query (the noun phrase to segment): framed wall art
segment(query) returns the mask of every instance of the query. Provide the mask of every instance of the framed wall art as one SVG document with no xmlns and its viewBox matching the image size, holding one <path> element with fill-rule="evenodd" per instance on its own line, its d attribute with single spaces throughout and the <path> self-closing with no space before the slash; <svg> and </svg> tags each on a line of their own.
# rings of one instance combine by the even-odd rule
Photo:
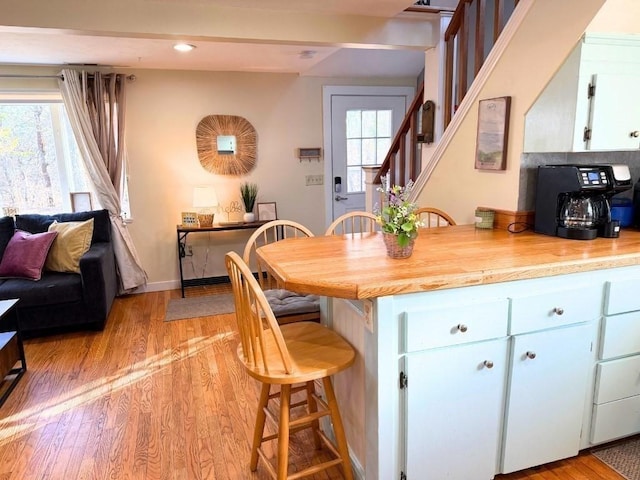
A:
<svg viewBox="0 0 640 480">
<path fill-rule="evenodd" d="M 71 192 L 70 195 L 72 212 L 92 211 L 92 203 L 91 196 L 90 192 Z"/>
<path fill-rule="evenodd" d="M 511 96 L 481 100 L 479 102 L 475 163 L 475 168 L 482 170 L 506 170 L 506 157 L 508 140 L 509 118 Z"/>
<path fill-rule="evenodd" d="M 266 203 L 257 203 L 258 221 L 265 221 L 276 220 L 277 216 L 276 203 L 274 202 L 270 202 Z"/>
</svg>

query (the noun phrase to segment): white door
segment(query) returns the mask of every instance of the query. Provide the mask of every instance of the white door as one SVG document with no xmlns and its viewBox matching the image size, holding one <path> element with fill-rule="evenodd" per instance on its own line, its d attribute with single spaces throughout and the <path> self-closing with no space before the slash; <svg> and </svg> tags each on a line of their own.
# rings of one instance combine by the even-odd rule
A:
<svg viewBox="0 0 640 480">
<path fill-rule="evenodd" d="M 325 150 L 327 154 L 325 170 L 327 179 L 325 191 L 328 195 L 327 210 L 327 223 L 349 211 L 365 210 L 365 188 L 363 166 L 381 164 L 387 154 L 392 141 L 402 122 L 406 111 L 413 99 L 414 89 L 406 87 L 325 87 L 324 95 L 325 111 Z"/>
<path fill-rule="evenodd" d="M 591 343 L 590 327 L 586 324 L 514 336 L 511 361 L 512 367 L 507 403 L 501 474 L 507 473 L 577 455 L 580 447 L 584 400 L 587 383 Z"/>
<path fill-rule="evenodd" d="M 406 412 L 407 478 L 429 480 L 491 480 L 496 473 L 499 451 L 499 438 L 507 369 L 507 339 L 503 338 L 460 346 L 434 349 L 419 353 L 407 355 L 408 382 Z"/>
<path fill-rule="evenodd" d="M 637 150 L 640 146 L 640 92 L 638 88 L 639 76 L 609 75 L 600 74 L 592 76 L 596 86 L 595 94 L 591 100 L 591 140 L 587 142 L 587 149 L 592 150 L 615 150 L 630 149 Z M 621 95 L 624 95 L 624 101 L 621 101 Z"/>
</svg>

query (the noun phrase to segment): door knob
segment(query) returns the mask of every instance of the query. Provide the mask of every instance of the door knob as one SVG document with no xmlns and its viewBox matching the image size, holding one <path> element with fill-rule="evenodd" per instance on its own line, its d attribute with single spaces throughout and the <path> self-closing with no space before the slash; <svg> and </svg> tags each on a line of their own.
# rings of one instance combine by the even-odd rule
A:
<svg viewBox="0 0 640 480">
<path fill-rule="evenodd" d="M 527 351 L 525 355 L 526 355 L 527 358 L 531 359 L 535 359 L 536 357 L 536 353 L 532 351 Z"/>
<path fill-rule="evenodd" d="M 457 327 L 458 330 L 463 333 L 467 332 L 468 328 L 467 325 L 463 324 L 459 324 Z"/>
<path fill-rule="evenodd" d="M 337 201 L 347 200 L 349 198 L 347 197 L 343 197 L 339 195 L 336 195 L 335 198 L 336 202 Z"/>
<path fill-rule="evenodd" d="M 484 366 L 489 369 L 493 368 L 494 364 L 493 362 L 489 360 L 485 360 L 483 363 Z"/>
</svg>

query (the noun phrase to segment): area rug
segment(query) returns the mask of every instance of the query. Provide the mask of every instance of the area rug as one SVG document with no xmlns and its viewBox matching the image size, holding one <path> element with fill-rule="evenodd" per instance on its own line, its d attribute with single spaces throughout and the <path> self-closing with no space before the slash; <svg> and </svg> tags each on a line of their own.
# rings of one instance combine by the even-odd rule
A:
<svg viewBox="0 0 640 480">
<path fill-rule="evenodd" d="M 169 321 L 192 318 L 233 313 L 235 309 L 232 294 L 218 294 L 216 295 L 210 295 L 194 297 L 170 299 L 165 315 L 165 321 Z"/>
<path fill-rule="evenodd" d="M 611 446 L 593 450 L 590 452 L 628 480 L 640 480 L 640 437 L 635 437 L 632 439 L 621 442 Z"/>
</svg>

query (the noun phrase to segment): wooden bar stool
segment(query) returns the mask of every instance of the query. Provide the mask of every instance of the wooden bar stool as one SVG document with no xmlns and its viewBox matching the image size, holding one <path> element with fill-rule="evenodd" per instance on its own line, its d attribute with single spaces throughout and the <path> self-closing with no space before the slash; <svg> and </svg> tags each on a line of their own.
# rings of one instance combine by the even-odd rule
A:
<svg viewBox="0 0 640 480">
<path fill-rule="evenodd" d="M 254 432 L 250 464 L 250 470 L 255 472 L 260 458 L 273 478 L 280 480 L 291 480 L 308 476 L 341 464 L 347 480 L 353 479 L 345 433 L 330 376 L 350 367 L 355 359 L 355 351 L 343 338 L 323 325 L 313 322 L 296 322 L 280 326 L 277 321 L 262 290 L 246 264 L 236 252 L 228 252 L 225 258 L 226 266 L 232 285 L 240 337 L 238 356 L 250 376 L 262 382 L 262 386 Z M 315 464 L 299 472 L 288 475 L 289 435 L 304 428 L 313 428 L 314 447 L 318 450 L 323 442 L 336 458 L 319 464 Z M 321 430 L 319 418 L 330 415 L 337 445 L 333 444 Z M 269 460 L 262 449 L 262 443 L 277 439 L 277 458 L 275 467 Z M 271 418 L 278 427 L 278 434 L 264 436 L 266 418 Z M 307 409 L 306 415 L 294 419 L 290 418 L 290 408 L 306 404 Z M 306 402 L 291 404 L 291 394 L 298 391 L 306 391 Z M 277 398 L 280 402 L 279 419 L 268 408 L 269 400 Z M 326 401 L 315 393 L 315 380 L 321 380 L 325 391 Z M 280 385 L 280 392 L 271 394 L 271 385 Z"/>
</svg>

